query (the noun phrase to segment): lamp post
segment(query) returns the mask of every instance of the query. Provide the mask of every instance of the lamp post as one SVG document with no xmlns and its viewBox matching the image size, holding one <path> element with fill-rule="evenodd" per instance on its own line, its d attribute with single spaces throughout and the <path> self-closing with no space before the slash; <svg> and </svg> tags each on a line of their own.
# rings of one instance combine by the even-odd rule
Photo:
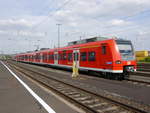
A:
<svg viewBox="0 0 150 113">
<path fill-rule="evenodd" d="M 56 24 L 58 27 L 58 49 L 60 46 L 60 26 L 63 24 Z"/>
</svg>

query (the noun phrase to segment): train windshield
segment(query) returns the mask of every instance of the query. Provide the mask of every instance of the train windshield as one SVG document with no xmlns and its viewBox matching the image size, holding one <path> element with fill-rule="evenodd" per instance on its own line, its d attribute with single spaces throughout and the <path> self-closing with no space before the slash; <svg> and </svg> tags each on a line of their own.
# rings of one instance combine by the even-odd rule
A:
<svg viewBox="0 0 150 113">
<path fill-rule="evenodd" d="M 123 60 L 134 60 L 135 59 L 134 56 L 134 52 L 133 47 L 131 43 L 131 41 L 117 41 L 117 45 L 120 53 Z"/>
<path fill-rule="evenodd" d="M 132 46 L 129 44 L 118 44 L 118 46 L 120 53 L 124 55 L 128 55 L 133 53 Z"/>
</svg>

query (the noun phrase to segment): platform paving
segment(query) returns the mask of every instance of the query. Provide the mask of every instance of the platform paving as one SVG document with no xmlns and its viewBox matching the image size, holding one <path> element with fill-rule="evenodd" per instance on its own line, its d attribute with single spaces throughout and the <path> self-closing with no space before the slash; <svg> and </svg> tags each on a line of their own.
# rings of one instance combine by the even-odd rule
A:
<svg viewBox="0 0 150 113">
<path fill-rule="evenodd" d="M 11 73 L 7 70 L 1 62 L 0 63 L 0 113 L 47 113 L 47 112 L 39 102 L 23 87 Z M 80 113 L 74 109 L 59 99 L 58 99 L 53 95 L 49 93 L 51 92 L 47 92 L 41 88 L 37 86 L 33 83 L 25 78 L 21 77 L 20 77 L 32 90 L 42 98 L 56 113 Z M 17 74 L 19 74 L 18 72 Z"/>
<path fill-rule="evenodd" d="M 77 79 L 71 78 L 71 72 L 61 70 L 50 68 L 48 68 L 41 66 L 34 65 L 22 63 L 16 62 L 12 62 L 14 63 L 25 66 L 26 67 L 32 68 L 32 70 L 36 70 L 42 73 L 47 74 L 47 76 L 49 76 L 55 78 L 59 80 L 60 79 L 65 82 L 71 84 L 75 85 L 76 86 L 81 86 L 79 87 L 90 91 L 95 92 L 98 94 L 104 94 L 101 92 L 109 92 L 110 94 L 125 98 L 131 99 L 138 102 L 143 103 L 147 105 L 150 105 L 150 86 L 146 85 L 147 86 L 139 84 L 129 83 L 126 81 L 121 81 L 105 79 L 100 77 L 90 76 L 90 75 L 88 76 L 80 73 L 79 77 Z"/>
</svg>

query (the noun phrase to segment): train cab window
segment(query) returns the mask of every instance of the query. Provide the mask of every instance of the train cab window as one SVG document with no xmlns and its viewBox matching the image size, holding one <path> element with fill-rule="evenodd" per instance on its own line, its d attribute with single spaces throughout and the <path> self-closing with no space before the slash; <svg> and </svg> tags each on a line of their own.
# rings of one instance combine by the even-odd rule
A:
<svg viewBox="0 0 150 113">
<path fill-rule="evenodd" d="M 94 50 L 93 52 L 89 52 L 88 55 L 88 60 L 91 61 L 95 61 L 96 60 L 96 56 Z"/>
<path fill-rule="evenodd" d="M 68 53 L 68 61 L 72 61 L 72 53 Z"/>
<path fill-rule="evenodd" d="M 102 54 L 105 55 L 106 53 L 106 46 L 103 45 L 102 48 Z"/>
<path fill-rule="evenodd" d="M 87 53 L 85 52 L 81 52 L 81 61 L 86 61 L 87 59 Z"/>
</svg>

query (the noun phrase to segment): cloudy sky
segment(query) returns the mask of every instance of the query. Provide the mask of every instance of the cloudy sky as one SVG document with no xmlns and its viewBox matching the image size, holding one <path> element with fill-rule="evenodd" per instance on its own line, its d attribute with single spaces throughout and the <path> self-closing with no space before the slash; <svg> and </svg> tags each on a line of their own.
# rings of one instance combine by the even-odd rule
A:
<svg viewBox="0 0 150 113">
<path fill-rule="evenodd" d="M 61 24 L 60 29 L 60 38 L 61 36 L 60 42 L 61 46 L 65 46 L 68 42 L 76 40 L 83 39 L 95 36 L 102 36 L 111 37 L 113 36 L 127 39 L 132 40 L 136 50 L 150 50 L 150 0 L 0 0 L 0 53 L 17 53 L 26 51 L 35 50 L 38 45 L 42 48 L 52 48 L 57 46 L 57 35 L 58 37 L 57 30 L 58 26 L 55 24 Z"/>
</svg>

